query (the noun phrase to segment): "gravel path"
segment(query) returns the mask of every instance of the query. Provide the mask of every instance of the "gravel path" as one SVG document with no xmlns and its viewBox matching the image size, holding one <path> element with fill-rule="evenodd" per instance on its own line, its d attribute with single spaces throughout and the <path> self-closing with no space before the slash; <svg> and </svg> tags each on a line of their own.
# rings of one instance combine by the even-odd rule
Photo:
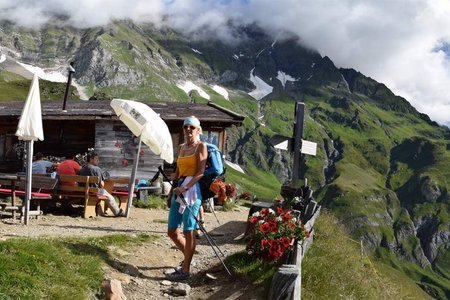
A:
<svg viewBox="0 0 450 300">
<path fill-rule="evenodd" d="M 186 282 L 189 287 L 181 286 L 181 289 L 190 290 L 188 296 L 180 296 L 172 291 L 180 285 L 165 280 L 164 272 L 178 265 L 182 258 L 181 254 L 166 235 L 167 210 L 133 208 L 129 218 L 100 217 L 88 219 L 78 217 L 47 215 L 31 220 L 28 226 L 21 225 L 19 221 L 8 218 L 2 218 L 0 225 L 0 239 L 6 239 L 13 236 L 35 237 L 48 236 L 100 236 L 108 234 L 149 234 L 161 237 L 152 242 L 126 250 L 111 248 L 115 263 L 103 267 L 105 278 L 116 279 L 121 282 L 124 294 L 129 299 L 263 299 L 262 290 L 240 279 L 228 275 L 204 237 L 198 240 L 197 248 L 192 265 L 193 277 Z M 245 230 L 248 208 L 239 206 L 231 211 L 215 211 L 220 225 L 212 213 L 205 213 L 206 229 L 224 254 L 228 255 L 244 249 L 242 238 Z"/>
</svg>

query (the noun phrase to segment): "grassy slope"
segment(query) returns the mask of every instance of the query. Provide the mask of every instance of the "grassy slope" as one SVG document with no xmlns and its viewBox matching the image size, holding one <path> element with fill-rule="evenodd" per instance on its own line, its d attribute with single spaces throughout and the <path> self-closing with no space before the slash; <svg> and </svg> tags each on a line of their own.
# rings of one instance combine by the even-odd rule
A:
<svg viewBox="0 0 450 300">
<path fill-rule="evenodd" d="M 349 113 L 339 109 L 332 108 L 328 103 L 318 102 L 313 113 L 315 118 L 325 125 L 334 139 L 338 138 L 344 144 L 343 151 L 343 159 L 336 164 L 338 177 L 332 182 L 337 188 L 333 190 L 328 185 L 317 198 L 336 211 L 337 216 L 347 224 L 357 223 L 362 218 L 372 225 L 356 226 L 361 228 L 352 232 L 356 237 L 372 233 L 379 236 L 387 242 L 392 242 L 394 232 L 391 225 L 379 217 L 390 211 L 394 222 L 399 221 L 401 201 L 408 201 L 407 198 L 400 201 L 385 187 L 387 174 L 390 170 L 390 164 L 391 148 L 407 139 L 419 137 L 435 145 L 433 152 L 435 161 L 425 165 L 421 168 L 414 168 L 415 164 L 408 160 L 404 163 L 398 163 L 398 170 L 391 175 L 390 182 L 394 189 L 403 185 L 415 174 L 426 174 L 445 188 L 449 187 L 447 179 L 450 174 L 448 151 L 445 151 L 445 143 L 442 130 L 432 126 L 417 117 L 400 113 L 389 112 L 381 109 L 373 102 L 361 96 L 365 103 L 351 103 Z M 435 209 L 441 205 L 435 202 L 417 206 L 419 215 L 422 206 L 428 206 L 428 209 L 422 208 L 422 215 L 437 215 L 441 221 L 449 220 L 449 212 L 448 205 L 442 204 L 442 209 Z M 433 281 L 438 291 L 447 285 L 433 271 L 429 271 L 424 278 Z M 444 254 L 437 260 L 438 265 L 449 266 L 448 250 L 441 249 Z M 405 251 L 413 251 L 420 246 L 417 240 L 409 245 L 403 245 Z M 413 277 L 421 275 L 421 268 L 415 268 L 406 273 Z M 402 269 L 406 262 L 399 262 L 397 266 Z M 359 115 L 356 119 L 353 111 L 358 111 Z M 354 119 L 360 127 L 352 128 L 355 124 Z"/>
<path fill-rule="evenodd" d="M 0 71 L 0 101 L 22 100 L 25 101 L 29 91 L 31 83 L 31 80 L 27 80 L 20 76 L 6 71 Z M 65 91 L 66 85 L 65 83 L 59 83 L 51 82 L 43 80 L 39 80 L 40 95 L 42 100 L 63 100 Z M 74 91 L 76 89 L 71 89 L 71 99 L 76 98 L 77 96 Z"/>
<path fill-rule="evenodd" d="M 32 239 L 18 238 L 0 242 L 0 253 L 2 258 L 0 262 L 0 299 L 91 299 L 98 290 L 103 277 L 101 266 L 105 263 L 113 263 L 113 254 L 108 252 L 108 246 L 112 245 L 124 248 L 134 244 L 139 244 L 156 238 L 148 236 L 133 237 L 122 235 L 110 236 L 94 238 Z"/>
<path fill-rule="evenodd" d="M 302 264 L 302 299 L 334 299 L 338 298 L 351 299 L 431 299 L 414 282 L 402 273 L 384 264 L 373 259 L 366 254 L 362 255 L 359 243 L 349 238 L 332 214 L 323 211 L 315 226 L 317 236 Z"/>
</svg>

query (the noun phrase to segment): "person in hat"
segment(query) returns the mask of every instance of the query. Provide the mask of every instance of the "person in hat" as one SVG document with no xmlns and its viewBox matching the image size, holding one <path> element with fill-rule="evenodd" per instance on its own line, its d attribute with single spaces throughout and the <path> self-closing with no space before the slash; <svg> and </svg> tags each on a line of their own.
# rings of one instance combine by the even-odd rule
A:
<svg viewBox="0 0 450 300">
<path fill-rule="evenodd" d="M 183 130 L 185 143 L 181 144 L 178 152 L 177 165 L 174 178 L 177 183 L 170 194 L 167 205 L 170 209 L 168 221 L 168 235 L 176 245 L 184 254 L 184 259 L 180 267 L 175 269 L 175 272 L 166 274 L 166 277 L 171 280 L 184 280 L 190 278 L 190 266 L 196 246 L 196 240 L 194 234 L 197 224 L 195 216 L 197 216 L 201 205 L 202 196 L 201 195 L 199 181 L 203 175 L 205 168 L 207 156 L 207 146 L 198 138 L 202 131 L 199 120 L 196 117 L 192 116 L 185 119 L 183 125 Z M 180 230 L 183 223 L 183 231 Z"/>
</svg>

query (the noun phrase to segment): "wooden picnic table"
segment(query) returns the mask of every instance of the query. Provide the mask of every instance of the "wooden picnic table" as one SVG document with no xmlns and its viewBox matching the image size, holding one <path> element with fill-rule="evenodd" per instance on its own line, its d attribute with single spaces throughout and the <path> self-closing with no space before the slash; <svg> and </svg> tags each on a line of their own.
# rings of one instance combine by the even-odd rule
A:
<svg viewBox="0 0 450 300">
<path fill-rule="evenodd" d="M 2 189 L 1 185 L 9 185 L 10 188 L 8 190 L 4 189 L 6 194 L 10 193 L 11 199 L 11 205 L 10 207 L 12 211 L 12 215 L 14 219 L 15 217 L 15 212 L 20 209 L 15 205 L 16 199 L 16 183 L 21 180 L 25 180 L 25 176 L 19 176 L 18 174 L 0 173 L 0 189 Z M 5 207 L 4 210 L 6 209 L 6 204 L 2 205 Z M 3 183 L 6 182 L 6 184 Z"/>
</svg>

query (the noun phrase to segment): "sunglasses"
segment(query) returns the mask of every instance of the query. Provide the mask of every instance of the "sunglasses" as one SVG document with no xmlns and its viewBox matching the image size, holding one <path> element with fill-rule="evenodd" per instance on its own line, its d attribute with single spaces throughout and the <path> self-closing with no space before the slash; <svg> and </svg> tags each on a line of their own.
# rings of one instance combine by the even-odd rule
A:
<svg viewBox="0 0 450 300">
<path fill-rule="evenodd" d="M 189 129 L 193 130 L 197 128 L 197 127 L 190 125 L 186 125 L 182 127 L 185 129 Z"/>
</svg>

